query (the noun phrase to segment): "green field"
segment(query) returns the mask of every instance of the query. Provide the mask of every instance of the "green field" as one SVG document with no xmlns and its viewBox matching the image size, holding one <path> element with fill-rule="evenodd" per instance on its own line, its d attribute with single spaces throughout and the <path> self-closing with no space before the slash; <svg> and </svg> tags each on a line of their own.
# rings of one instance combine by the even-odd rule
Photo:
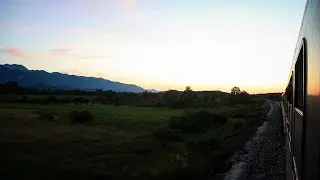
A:
<svg viewBox="0 0 320 180">
<path fill-rule="evenodd" d="M 6 103 L 0 105 L 0 143 L 3 168 L 4 172 L 1 176 L 8 179 L 22 179 L 29 177 L 28 179 L 156 179 L 206 178 L 211 177 L 224 171 L 229 167 L 224 162 L 233 152 L 243 145 L 245 141 L 255 130 L 261 122 L 261 104 L 241 106 L 223 106 L 212 108 L 183 110 L 179 109 L 143 107 L 93 105 L 83 104 L 79 105 L 65 104 L 22 104 Z M 213 126 L 202 132 L 193 132 L 171 131 L 167 134 L 171 117 L 186 116 L 199 110 L 204 110 L 225 116 L 229 118 L 226 123 Z M 70 121 L 70 112 L 88 110 L 93 116 L 94 122 L 87 124 L 74 123 Z M 49 114 L 54 118 L 41 118 L 42 113 Z"/>
</svg>

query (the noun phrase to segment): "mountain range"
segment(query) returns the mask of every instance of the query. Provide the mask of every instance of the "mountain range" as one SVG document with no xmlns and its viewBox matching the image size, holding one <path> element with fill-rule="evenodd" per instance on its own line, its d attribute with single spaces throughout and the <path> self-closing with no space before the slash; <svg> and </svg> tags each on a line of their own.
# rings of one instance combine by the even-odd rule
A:
<svg viewBox="0 0 320 180">
<path fill-rule="evenodd" d="M 156 90 L 147 90 L 143 88 L 133 84 L 127 84 L 113 81 L 106 79 L 101 78 L 80 76 L 65 74 L 57 72 L 52 72 L 52 73 L 41 70 L 30 70 L 23 65 L 13 64 L 5 64 L 0 66 L 0 83 L 2 84 L 11 81 L 17 82 L 21 87 L 29 87 L 45 89 L 60 89 L 71 90 L 75 89 L 84 90 L 95 90 L 99 89 L 108 90 L 112 90 L 118 92 L 133 92 L 137 93 L 147 91 L 152 92 L 156 92 Z"/>
</svg>

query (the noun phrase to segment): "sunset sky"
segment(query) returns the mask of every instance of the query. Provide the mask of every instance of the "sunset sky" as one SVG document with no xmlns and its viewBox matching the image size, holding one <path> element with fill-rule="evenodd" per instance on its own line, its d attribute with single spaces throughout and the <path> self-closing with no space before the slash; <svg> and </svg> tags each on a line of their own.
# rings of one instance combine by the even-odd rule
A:
<svg viewBox="0 0 320 180">
<path fill-rule="evenodd" d="M 235 85 L 251 93 L 283 91 L 286 84 L 306 0 L 1 0 L 0 11 L 0 64 L 21 64 L 30 69 L 41 69 L 51 72 L 61 72 L 72 74 L 100 77 L 121 82 L 135 84 L 148 89 L 154 88 L 160 90 L 176 89 L 183 90 L 188 84 L 195 90 L 216 90 L 229 91 Z"/>
</svg>

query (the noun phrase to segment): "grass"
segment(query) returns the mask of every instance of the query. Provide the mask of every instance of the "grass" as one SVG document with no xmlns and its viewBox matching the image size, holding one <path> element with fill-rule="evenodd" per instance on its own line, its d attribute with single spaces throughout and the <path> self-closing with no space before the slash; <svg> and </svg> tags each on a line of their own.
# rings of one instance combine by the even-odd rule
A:
<svg viewBox="0 0 320 180">
<path fill-rule="evenodd" d="M 94 105 L 83 105 L 61 104 L 51 104 L 47 105 L 37 104 L 0 104 L 0 114 L 3 114 L 7 116 L 24 116 L 25 114 L 30 115 L 34 114 L 35 111 L 48 111 L 58 116 L 59 121 L 63 122 L 67 119 L 70 112 L 73 111 L 79 111 L 86 110 L 91 112 L 94 114 L 97 124 L 103 125 L 111 125 L 120 126 L 124 125 L 128 129 L 134 129 L 134 127 L 128 125 L 160 125 L 173 116 L 181 115 L 185 111 L 181 110 L 177 110 L 166 108 L 154 108 L 122 106 L 116 106 Z"/>
<path fill-rule="evenodd" d="M 249 133 L 248 129 L 254 129 L 259 122 L 252 123 L 251 120 L 259 116 L 259 106 L 239 106 L 184 110 L 164 108 L 117 106 L 93 105 L 49 104 L 45 105 L 29 104 L 20 104 L 7 103 L 0 105 L 0 147 L 0 152 L 3 156 L 2 163 L 7 165 L 3 168 L 4 172 L 1 176 L 6 179 L 23 179 L 27 176 L 31 179 L 153 179 L 185 179 L 213 177 L 215 173 L 226 170 L 222 168 L 224 159 L 237 148 L 242 145 Z M 199 110 L 206 110 L 210 112 L 226 115 L 229 119 L 227 123 L 211 128 L 205 131 L 196 133 L 174 132 L 180 139 L 168 142 L 165 146 L 154 137 L 154 132 L 168 125 L 171 117 L 183 116 Z M 84 111 L 88 111 L 93 115 L 94 123 L 89 125 L 71 123 L 69 116 L 72 111 Z M 38 117 L 42 111 L 48 113 L 51 120 L 44 120 Z M 210 145 L 211 149 L 207 149 Z"/>
</svg>

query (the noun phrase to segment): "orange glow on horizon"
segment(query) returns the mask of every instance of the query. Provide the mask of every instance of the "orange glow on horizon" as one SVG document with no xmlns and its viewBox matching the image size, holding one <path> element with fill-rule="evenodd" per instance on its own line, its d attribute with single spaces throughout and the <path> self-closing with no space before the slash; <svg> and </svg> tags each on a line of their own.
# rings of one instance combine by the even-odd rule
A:
<svg viewBox="0 0 320 180">
<path fill-rule="evenodd" d="M 191 86 L 191 88 L 195 91 L 215 91 L 230 92 L 232 87 L 236 86 L 240 87 L 241 90 L 244 90 L 251 94 L 268 93 L 284 92 L 285 84 L 276 86 L 241 86 L 241 83 L 232 85 L 232 84 L 229 85 L 225 87 L 219 86 L 215 86 L 213 85 L 209 86 L 205 84 L 179 83 L 169 83 L 161 81 L 140 81 L 134 77 L 132 78 L 117 76 L 115 81 L 122 82 L 120 83 L 134 84 L 141 87 L 145 89 L 155 89 L 159 91 L 176 90 L 183 91 L 186 87 L 187 86 Z M 92 73 L 83 73 L 88 69 L 75 69 L 72 71 L 66 72 L 64 73 L 71 74 L 85 76 L 95 77 L 99 78 L 100 77 L 106 79 L 113 80 L 109 78 L 105 75 L 106 74 L 100 72 Z"/>
</svg>

